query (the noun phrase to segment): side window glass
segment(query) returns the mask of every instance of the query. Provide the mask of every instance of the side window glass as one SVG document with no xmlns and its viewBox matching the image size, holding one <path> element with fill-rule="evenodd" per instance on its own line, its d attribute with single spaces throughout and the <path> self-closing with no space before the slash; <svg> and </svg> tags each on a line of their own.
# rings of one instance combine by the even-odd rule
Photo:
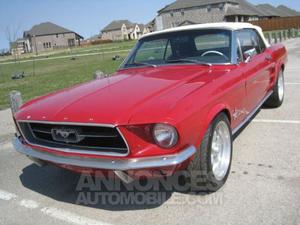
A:
<svg viewBox="0 0 300 225">
<path fill-rule="evenodd" d="M 253 34 L 252 30 L 248 29 L 244 29 L 237 32 L 237 37 L 240 43 L 241 49 L 243 56 L 243 60 L 246 60 L 244 56 L 245 54 L 250 52 L 252 56 L 259 54 L 260 52 L 260 50 L 257 39 Z"/>
<path fill-rule="evenodd" d="M 259 34 L 256 33 L 258 32 L 255 32 L 257 36 L 259 44 L 259 45 L 261 52 L 264 52 L 266 48 L 266 46 L 263 40 Z"/>
<path fill-rule="evenodd" d="M 256 32 L 257 31 L 251 30 L 252 41 L 258 55 L 259 54 L 262 52 L 259 44 L 259 38 Z"/>
<path fill-rule="evenodd" d="M 237 62 L 239 63 L 243 61 L 243 56 L 241 48 L 240 40 L 237 38 L 237 45 L 236 43 L 237 49 Z"/>
</svg>

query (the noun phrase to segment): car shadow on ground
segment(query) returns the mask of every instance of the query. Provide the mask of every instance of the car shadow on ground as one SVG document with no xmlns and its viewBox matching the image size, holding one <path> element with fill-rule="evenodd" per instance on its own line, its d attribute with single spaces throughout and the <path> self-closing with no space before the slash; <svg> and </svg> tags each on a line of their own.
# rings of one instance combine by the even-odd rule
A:
<svg viewBox="0 0 300 225">
<path fill-rule="evenodd" d="M 168 200 L 171 196 L 172 192 L 161 189 L 157 190 L 152 189 L 144 191 L 138 191 L 119 181 L 115 183 L 111 181 L 111 185 L 106 185 L 108 180 L 104 178 L 97 178 L 90 176 L 83 176 L 94 179 L 93 185 L 89 186 L 89 182 L 79 174 L 49 165 L 41 168 L 34 164 L 31 164 L 23 169 L 22 173 L 19 178 L 23 185 L 25 187 L 33 191 L 61 202 L 63 202 L 112 211 L 135 210 L 149 209 L 158 207 Z M 82 185 L 82 179 L 85 179 L 83 187 Z M 114 185 L 117 184 L 121 183 L 121 185 Z"/>
<path fill-rule="evenodd" d="M 134 210 L 139 210 L 155 208 L 159 207 L 169 200 L 174 193 L 177 192 L 183 194 L 181 200 L 189 200 L 190 197 L 196 195 L 205 198 L 209 193 L 200 191 L 196 192 L 192 192 L 188 190 L 180 190 L 178 186 L 174 188 L 176 182 L 165 180 L 165 184 L 161 184 L 161 180 L 155 179 L 148 179 L 147 182 L 135 181 L 129 184 L 125 184 L 118 179 L 108 178 L 103 178 L 80 174 L 76 173 L 50 165 L 40 167 L 35 164 L 30 164 L 22 170 L 22 173 L 19 178 L 24 187 L 58 201 L 95 208 L 113 211 Z M 174 202 L 174 204 L 178 204 L 178 202 Z"/>
</svg>

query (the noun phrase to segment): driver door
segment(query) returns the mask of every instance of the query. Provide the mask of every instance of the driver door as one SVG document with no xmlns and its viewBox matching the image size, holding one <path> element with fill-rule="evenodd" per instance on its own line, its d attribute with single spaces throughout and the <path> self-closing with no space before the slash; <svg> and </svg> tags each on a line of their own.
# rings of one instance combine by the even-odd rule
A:
<svg viewBox="0 0 300 225">
<path fill-rule="evenodd" d="M 251 29 L 245 29 L 237 31 L 237 37 L 240 44 L 240 48 L 243 60 L 240 64 L 245 78 L 246 78 L 246 107 L 247 113 L 252 112 L 261 102 L 265 96 L 266 96 L 270 81 L 271 70 L 272 66 L 265 51 L 265 46 L 261 46 L 258 35 L 255 30 Z"/>
</svg>

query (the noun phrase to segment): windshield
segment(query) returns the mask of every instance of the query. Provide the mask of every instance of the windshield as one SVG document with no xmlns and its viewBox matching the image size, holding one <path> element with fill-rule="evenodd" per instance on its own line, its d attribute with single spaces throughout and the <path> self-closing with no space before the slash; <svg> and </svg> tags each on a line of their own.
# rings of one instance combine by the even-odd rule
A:
<svg viewBox="0 0 300 225">
<path fill-rule="evenodd" d="M 194 30 L 174 32 L 151 36 L 141 39 L 138 43 L 136 47 L 124 63 L 121 68 L 125 68 L 147 66 L 154 66 L 166 64 L 186 63 L 210 65 L 211 64 L 222 64 L 231 62 L 231 31 L 218 29 L 207 29 L 203 30 Z"/>
</svg>

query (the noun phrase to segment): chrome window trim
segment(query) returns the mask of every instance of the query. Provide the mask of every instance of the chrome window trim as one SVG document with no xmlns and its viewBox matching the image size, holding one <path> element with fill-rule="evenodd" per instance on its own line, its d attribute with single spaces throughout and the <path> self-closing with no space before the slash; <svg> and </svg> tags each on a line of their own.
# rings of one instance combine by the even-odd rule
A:
<svg viewBox="0 0 300 225">
<path fill-rule="evenodd" d="M 32 145 L 33 146 L 38 147 L 55 150 L 59 152 L 90 155 L 106 156 L 110 156 L 125 157 L 129 155 L 130 151 L 129 145 L 128 145 L 127 141 L 122 133 L 116 125 L 110 124 L 89 123 L 66 122 L 58 122 L 48 121 L 28 120 L 17 120 L 16 123 L 20 131 L 22 136 L 28 144 Z M 19 122 L 28 123 L 34 123 L 49 124 L 70 125 L 95 126 L 100 127 L 104 127 L 115 128 L 120 135 L 124 142 L 127 148 L 127 153 L 125 154 L 116 153 L 102 152 L 96 151 L 78 150 L 74 150 L 70 148 L 58 148 L 50 147 L 32 143 L 27 140 L 26 137 L 23 132 L 19 125 Z"/>
<path fill-rule="evenodd" d="M 210 68 L 210 66 L 202 65 L 203 64 L 186 63 L 181 62 L 177 63 L 168 63 L 164 64 L 156 65 L 156 68 L 167 66 L 180 66 L 184 65 L 197 66 L 207 66 L 205 67 Z M 136 66 L 125 68 L 119 68 L 118 71 L 124 71 L 132 69 L 141 68 L 145 68 L 150 66 L 144 65 L 140 65 L 142 66 Z M 235 65 L 238 63 L 233 63 L 230 62 L 226 63 L 211 63 L 211 66 L 218 66 L 231 65 Z"/>
<path fill-rule="evenodd" d="M 212 30 L 216 29 L 230 31 L 231 45 L 231 52 L 230 50 L 231 55 L 230 62 L 222 63 L 210 63 L 213 65 L 234 65 L 238 64 L 237 61 L 237 59 L 234 60 L 233 53 L 234 46 L 236 46 L 235 40 L 236 34 L 233 30 L 224 28 L 209 28 L 207 29 Z M 144 38 L 140 38 L 136 44 L 132 49 L 127 56 L 120 65 L 118 69 L 118 71 L 126 70 L 130 69 L 139 68 L 149 67 L 147 65 L 143 65 L 130 67 L 125 67 L 128 61 L 134 56 L 136 49 L 140 46 L 141 42 Z M 196 64 L 184 63 L 171 63 L 173 64 L 167 63 L 163 63 L 165 64 L 159 64 L 155 66 L 159 67 L 161 66 L 178 65 L 194 65 Z M 195 31 L 200 30 L 205 30 L 208 28 L 202 28 L 198 29 L 195 29 Z M 177 31 L 175 32 L 179 32 L 181 31 Z M 151 36 L 154 37 L 155 35 Z"/>
</svg>

